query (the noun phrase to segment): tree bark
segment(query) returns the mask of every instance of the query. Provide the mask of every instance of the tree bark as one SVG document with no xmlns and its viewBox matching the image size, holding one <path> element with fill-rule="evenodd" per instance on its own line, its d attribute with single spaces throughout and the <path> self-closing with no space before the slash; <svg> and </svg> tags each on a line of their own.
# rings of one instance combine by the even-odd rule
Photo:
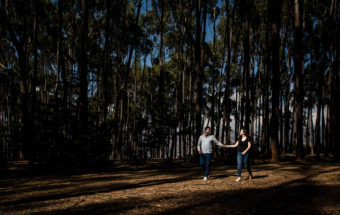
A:
<svg viewBox="0 0 340 215">
<path fill-rule="evenodd" d="M 334 126 L 335 122 L 335 107 L 334 90 L 336 89 L 335 82 L 333 60 L 336 57 L 332 54 L 334 53 L 333 48 L 333 42 L 331 42 L 330 53 L 329 69 L 328 78 L 328 96 L 327 117 L 327 131 L 328 140 L 326 146 L 325 153 L 327 154 L 331 151 L 333 151 L 333 147 L 335 144 L 334 136 L 335 132 Z"/>
<path fill-rule="evenodd" d="M 202 104 L 202 95 L 203 97 L 202 90 L 202 64 L 201 59 L 202 61 L 201 53 L 202 55 L 201 42 L 202 25 L 201 20 L 201 0 L 197 0 L 196 3 L 196 31 L 195 36 L 196 34 L 195 43 L 195 80 L 194 85 L 196 92 L 194 100 L 195 102 L 195 119 L 196 135 L 194 143 L 194 151 L 197 151 L 197 142 L 202 130 L 201 120 L 202 120 L 201 114 Z"/>
<path fill-rule="evenodd" d="M 340 116 L 339 112 L 340 108 L 340 103 L 339 99 L 336 99 L 336 96 L 333 97 L 334 107 L 334 138 L 335 150 L 334 154 L 337 159 L 340 159 L 340 134 L 339 130 L 340 126 Z M 334 65 L 335 71 L 335 84 L 334 95 L 339 95 L 340 95 L 340 64 L 339 66 L 340 58 L 340 44 L 339 39 L 337 39 L 335 43 L 336 51 L 336 57 Z M 340 38 L 340 33 L 338 29 L 336 37 L 337 38 Z M 337 1 L 333 0 L 333 3 Z"/>
<path fill-rule="evenodd" d="M 89 11 L 88 0 L 82 0 L 82 23 L 81 38 L 80 63 L 79 67 L 80 69 L 80 95 L 79 99 L 80 113 L 81 133 L 82 137 L 84 134 L 84 139 L 82 140 L 86 142 L 86 138 L 88 127 L 88 81 L 87 77 L 88 73 L 88 58 L 87 54 L 88 48 L 88 29 Z M 83 144 L 87 145 L 87 143 Z"/>
<path fill-rule="evenodd" d="M 280 61 L 279 57 L 280 51 L 280 22 L 281 4 L 281 0 L 275 2 L 269 1 L 269 8 L 271 15 L 270 17 L 272 21 L 271 26 L 272 34 L 271 47 L 272 59 L 271 63 L 272 73 L 271 85 L 272 91 L 272 106 L 271 131 L 271 145 L 272 161 L 279 161 L 280 157 L 279 150 L 279 146 L 278 131 L 280 115 L 279 106 L 279 101 L 280 81 L 281 77 L 280 70 Z"/>
<path fill-rule="evenodd" d="M 246 8 L 244 20 L 245 22 L 245 26 L 244 47 L 244 66 L 243 71 L 245 75 L 244 76 L 245 80 L 244 81 L 245 101 L 244 99 L 245 107 L 245 121 L 243 125 L 243 127 L 247 129 L 249 132 L 250 124 L 251 107 L 250 104 L 250 54 L 250 15 L 250 2 L 249 0 L 245 0 L 245 8 Z"/>
<path fill-rule="evenodd" d="M 311 154 L 314 155 L 315 153 L 315 149 L 314 145 L 315 145 L 314 139 L 315 135 L 314 131 L 313 118 L 313 110 L 311 107 L 309 111 L 310 115 L 309 117 L 310 121 L 310 134 L 311 140 L 310 144 L 311 148 Z"/>
<path fill-rule="evenodd" d="M 304 4 L 303 0 L 294 0 L 294 9 L 295 13 L 294 20 L 294 34 L 295 38 L 294 51 L 294 57 L 295 79 L 295 112 L 296 124 L 295 122 L 296 130 L 296 155 L 297 159 L 304 159 L 303 144 L 303 105 L 304 97 L 303 78 L 304 74 L 303 73 L 303 60 L 304 56 L 303 51 L 303 4 Z"/>
<path fill-rule="evenodd" d="M 109 95 L 109 87 L 108 85 L 110 65 L 111 65 L 110 55 L 111 39 L 110 41 L 111 35 L 111 2 L 112 1 L 108 0 L 106 2 L 106 8 L 105 29 L 105 35 L 104 54 L 103 71 L 101 76 L 101 80 L 102 84 L 100 85 L 101 89 L 102 110 L 101 109 L 102 115 L 102 120 L 105 124 L 106 121 Z"/>
<path fill-rule="evenodd" d="M 41 154 L 40 152 L 41 148 L 37 146 L 36 131 L 35 120 L 36 110 L 36 91 L 38 71 L 38 31 L 39 33 L 38 12 L 39 4 L 37 0 L 35 3 L 35 12 L 33 20 L 34 36 L 33 53 L 34 57 L 33 68 L 33 76 L 31 86 L 32 97 L 31 108 L 31 140 L 30 138 L 31 144 L 31 148 L 30 146 L 31 153 L 30 153 L 34 161 L 36 160 L 38 155 L 39 162 L 40 160 L 41 162 Z"/>
</svg>

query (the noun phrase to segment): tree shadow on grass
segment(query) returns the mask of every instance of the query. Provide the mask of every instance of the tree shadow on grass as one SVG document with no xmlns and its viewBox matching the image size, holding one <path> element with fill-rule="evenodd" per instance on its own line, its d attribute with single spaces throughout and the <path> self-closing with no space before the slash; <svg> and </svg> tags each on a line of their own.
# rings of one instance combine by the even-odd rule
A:
<svg viewBox="0 0 340 215">
<path fill-rule="evenodd" d="M 112 172 L 110 176 L 105 176 L 98 174 L 94 176 L 80 175 L 76 174 L 74 175 L 67 175 L 63 174 L 59 175 L 40 176 L 29 176 L 22 178 L 17 176 L 23 174 L 16 171 L 16 173 L 10 177 L 0 180 L 0 192 L 0 197 L 28 192 L 47 191 L 55 189 L 59 189 L 58 193 L 41 194 L 33 197 L 14 200 L 0 201 L 2 205 L 9 206 L 26 203 L 49 200 L 53 200 L 61 198 L 71 197 L 116 191 L 127 189 L 131 189 L 162 184 L 179 182 L 194 179 L 200 175 L 199 167 L 193 167 L 189 173 L 188 170 L 188 164 L 180 165 L 171 164 L 162 166 L 158 164 L 152 169 L 148 166 L 144 166 L 134 174 L 125 169 L 124 171 L 116 172 Z M 127 180 L 131 177 L 134 179 L 142 179 L 155 176 L 160 176 L 162 175 L 172 175 L 176 178 L 170 178 L 144 181 L 140 183 L 128 183 L 114 182 L 118 180 L 122 181 Z M 96 187 L 90 185 L 98 182 L 109 183 L 109 185 L 105 184 L 104 186 Z M 24 184 L 32 181 L 37 182 L 41 181 L 42 184 L 37 185 L 37 183 L 31 184 Z M 73 187 L 80 186 L 82 186 L 81 190 L 74 190 Z M 128 176 L 123 176 L 111 175 L 116 174 L 131 174 Z M 50 178 L 54 182 L 49 183 Z M 71 191 L 66 189 L 71 188 Z"/>
<path fill-rule="evenodd" d="M 56 178 L 59 180 L 54 182 L 48 183 L 44 183 L 44 181 L 49 180 L 45 178 L 43 179 L 32 179 L 32 181 L 42 181 L 40 182 L 45 184 L 37 186 L 37 184 L 26 185 L 22 183 L 14 182 L 16 181 L 9 183 L 0 183 L 0 188 L 10 188 L 10 190 L 0 192 L 0 198 L 2 194 L 3 195 L 13 195 L 26 192 L 37 191 L 44 191 L 56 189 L 65 189 L 69 187 L 80 185 L 82 186 L 96 182 L 121 180 L 122 178 L 123 177 L 114 176 L 108 176 L 110 177 L 105 177 L 83 178 L 62 177 Z M 25 182 L 25 183 L 29 182 L 28 178 Z"/>
<path fill-rule="evenodd" d="M 199 200 L 195 203 L 165 211 L 159 214 L 195 214 L 202 210 L 204 214 L 285 214 L 325 214 L 323 207 L 330 207 L 338 203 L 340 188 L 335 186 L 299 185 L 301 186 L 293 187 L 282 186 L 266 189 L 248 189 L 225 193 L 213 193 L 211 198 L 206 198 L 206 200 Z M 320 203 L 320 196 L 326 196 L 324 200 Z M 340 212 L 340 208 L 338 208 L 338 213 Z"/>
<path fill-rule="evenodd" d="M 196 174 L 188 174 L 190 175 L 173 178 L 162 179 L 150 180 L 139 183 L 113 183 L 109 185 L 102 186 L 88 187 L 82 187 L 78 189 L 72 190 L 59 191 L 58 193 L 48 194 L 50 193 L 30 197 L 26 197 L 18 200 L 13 200 L 5 201 L 1 202 L 1 205 L 6 206 L 13 206 L 21 204 L 27 204 L 42 201 L 54 200 L 66 198 L 71 197 L 76 197 L 86 195 L 90 195 L 102 193 L 115 192 L 113 191 L 127 190 L 145 187 L 158 185 L 172 183 L 176 183 L 185 181 L 195 179 Z M 95 178 L 94 181 L 95 183 Z M 33 187 L 32 190 L 33 192 Z"/>
<path fill-rule="evenodd" d="M 292 172 L 302 173 L 307 177 L 277 186 L 258 189 L 243 189 L 235 191 L 221 192 L 212 192 L 207 189 L 206 194 L 202 195 L 202 191 L 194 191 L 191 198 L 184 196 L 176 197 L 172 196 L 160 197 L 156 195 L 154 199 L 150 200 L 135 198 L 123 199 L 91 204 L 83 206 L 76 204 L 71 208 L 42 212 L 38 214 L 103 214 L 107 213 L 111 214 L 124 213 L 137 207 L 149 213 L 156 214 L 203 214 L 212 213 L 221 214 L 297 214 L 293 212 L 300 214 L 324 214 L 323 208 L 338 204 L 340 190 L 339 186 L 321 186 L 309 183 L 308 178 L 316 175 L 314 174 L 307 174 L 311 168 L 300 164 L 297 168 L 288 170 Z M 125 183 L 126 176 L 119 178 L 108 176 L 104 176 L 89 178 L 84 178 L 80 175 L 70 176 L 60 176 L 63 183 L 72 180 L 80 185 L 99 181 L 110 183 L 103 186 L 91 186 L 68 190 L 61 190 L 55 193 L 49 193 L 39 194 L 35 196 L 18 199 L 13 199 L 9 198 L 1 201 L 1 209 L 11 210 L 12 209 L 20 210 L 20 208 L 47 208 L 51 203 L 45 201 L 62 199 L 70 197 L 76 197 L 124 190 L 128 193 L 130 189 L 149 187 L 156 185 L 177 183 L 195 179 L 202 174 L 199 167 L 187 167 L 173 165 L 166 168 L 156 168 L 151 171 L 138 171 L 138 176 L 152 177 L 158 175 L 178 175 L 178 177 L 172 178 L 145 180 L 139 183 Z M 177 201 L 174 207 L 154 208 L 154 204 L 163 201 Z M 223 179 L 235 175 L 215 173 L 217 174 L 211 178 Z M 269 175 L 255 175 L 254 180 L 267 177 Z M 25 191 L 35 191 L 35 187 L 30 185 Z M 287 166 L 276 166 L 273 171 L 277 171 Z M 48 185 L 44 185 L 41 189 L 50 189 Z M 317 171 L 317 174 L 328 172 L 326 171 Z M 120 179 L 123 182 L 117 182 L 116 179 Z M 72 183 L 69 187 L 75 186 Z M 0 193 L 1 198 L 4 196 Z M 128 177 L 133 177 L 133 174 Z"/>
<path fill-rule="evenodd" d="M 32 213 L 32 215 L 55 214 L 53 215 L 76 214 L 82 215 L 85 214 L 95 214 L 93 215 L 100 214 L 120 214 L 132 209 L 136 209 L 140 208 L 143 209 L 153 207 L 154 200 L 144 200 L 140 198 L 131 198 L 127 199 L 123 199 L 110 201 L 102 203 L 92 204 L 84 206 L 77 206 L 77 204 L 65 209 L 48 211 L 44 211 Z M 165 197 L 157 198 L 158 201 L 166 202 L 164 201 L 172 201 L 176 198 L 172 196 L 163 196 Z M 138 214 L 143 214 L 142 212 Z"/>
<path fill-rule="evenodd" d="M 129 210 L 134 209 L 134 213 L 143 214 L 238 214 L 325 214 L 327 208 L 338 205 L 337 211 L 334 212 L 340 212 L 338 200 L 340 199 L 340 186 L 322 186 L 310 184 L 296 184 L 297 181 L 293 181 L 289 183 L 274 187 L 270 187 L 263 189 L 245 189 L 223 192 L 216 192 L 206 191 L 203 196 L 202 191 L 196 191 L 191 194 L 189 199 L 187 195 L 177 196 L 170 196 L 156 197 L 150 200 L 135 198 L 124 199 L 109 201 L 102 203 L 95 203 L 84 206 L 76 207 L 72 207 L 65 209 L 33 213 L 38 215 L 45 214 L 113 214 L 130 213 Z M 172 201 L 177 202 L 176 206 L 161 206 L 166 202 Z"/>
</svg>

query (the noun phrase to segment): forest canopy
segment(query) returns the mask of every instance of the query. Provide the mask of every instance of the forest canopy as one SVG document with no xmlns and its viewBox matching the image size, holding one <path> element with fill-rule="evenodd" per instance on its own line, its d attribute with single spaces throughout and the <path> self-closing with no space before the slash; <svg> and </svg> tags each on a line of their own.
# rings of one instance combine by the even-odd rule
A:
<svg viewBox="0 0 340 215">
<path fill-rule="evenodd" d="M 293 152 L 299 160 L 306 154 L 331 154 L 340 157 L 339 129 L 339 100 L 335 99 L 340 92 L 339 39 L 339 8 L 336 0 L 277 0 L 232 0 L 228 1 L 206 0 L 51 0 L 1 0 L 0 6 L 0 158 L 2 162 L 24 159 L 34 163 L 53 165 L 59 163 L 84 167 L 105 164 L 108 160 L 125 159 L 143 160 L 148 158 L 189 159 L 197 155 L 197 141 L 206 125 L 210 126 L 213 134 L 224 144 L 231 144 L 238 138 L 240 128 L 248 128 L 257 156 L 278 161 L 281 155 Z M 219 151 L 222 157 L 225 152 Z"/>
</svg>

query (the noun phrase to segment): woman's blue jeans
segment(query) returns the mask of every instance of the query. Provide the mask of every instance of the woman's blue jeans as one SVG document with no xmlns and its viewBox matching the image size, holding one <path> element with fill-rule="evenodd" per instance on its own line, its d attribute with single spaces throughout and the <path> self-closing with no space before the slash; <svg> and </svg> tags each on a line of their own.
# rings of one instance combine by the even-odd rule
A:
<svg viewBox="0 0 340 215">
<path fill-rule="evenodd" d="M 242 152 L 238 151 L 237 154 L 237 165 L 238 177 L 241 177 L 242 161 L 244 165 L 244 166 L 247 170 L 249 174 L 251 174 L 251 170 L 249 165 L 248 164 L 248 155 L 249 153 L 244 154 L 246 155 L 242 155 Z"/>
<path fill-rule="evenodd" d="M 204 172 L 204 176 L 207 177 L 209 176 L 210 169 L 210 165 L 211 155 L 210 153 L 204 153 L 200 155 L 200 164 L 202 167 Z"/>
</svg>

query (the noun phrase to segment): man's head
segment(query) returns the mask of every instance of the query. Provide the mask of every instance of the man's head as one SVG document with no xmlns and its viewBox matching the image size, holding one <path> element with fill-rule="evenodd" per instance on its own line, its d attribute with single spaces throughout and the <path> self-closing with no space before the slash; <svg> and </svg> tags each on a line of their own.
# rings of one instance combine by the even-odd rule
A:
<svg viewBox="0 0 340 215">
<path fill-rule="evenodd" d="M 210 133 L 210 127 L 208 126 L 206 127 L 205 128 L 205 133 L 204 131 L 205 135 L 209 135 Z"/>
</svg>

